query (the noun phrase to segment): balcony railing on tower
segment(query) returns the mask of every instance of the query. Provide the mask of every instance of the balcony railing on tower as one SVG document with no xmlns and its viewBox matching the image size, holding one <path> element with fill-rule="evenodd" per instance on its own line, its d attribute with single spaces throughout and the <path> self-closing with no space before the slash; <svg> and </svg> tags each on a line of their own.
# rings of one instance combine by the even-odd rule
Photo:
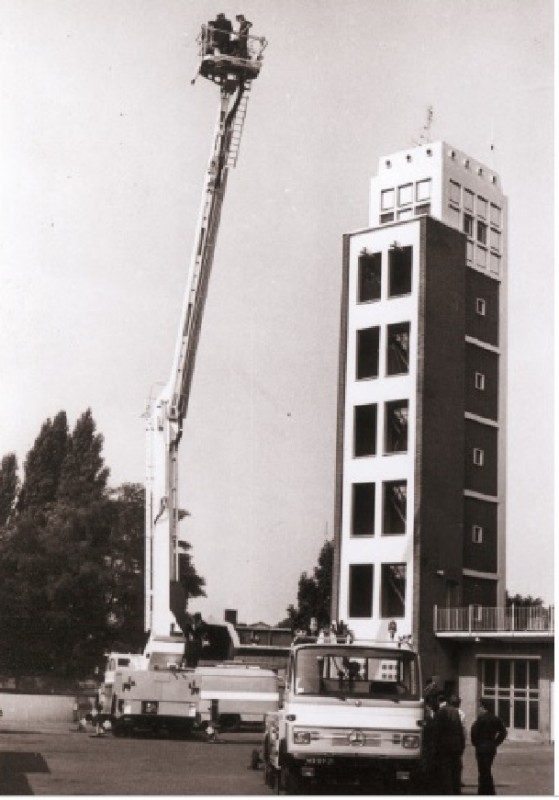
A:
<svg viewBox="0 0 559 800">
<path fill-rule="evenodd" d="M 478 605 L 470 605 L 465 607 L 448 608 L 434 607 L 434 632 L 438 634 L 446 633 L 467 634 L 487 634 L 492 633 L 499 634 L 554 634 L 554 606 L 545 607 L 541 606 L 517 607 L 513 606 L 503 607 L 489 607 Z"/>
</svg>

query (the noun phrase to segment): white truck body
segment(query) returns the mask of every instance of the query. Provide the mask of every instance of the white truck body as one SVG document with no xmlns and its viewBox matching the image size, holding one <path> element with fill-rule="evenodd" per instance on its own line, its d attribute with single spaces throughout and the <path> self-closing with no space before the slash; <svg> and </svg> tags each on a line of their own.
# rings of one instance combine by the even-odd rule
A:
<svg viewBox="0 0 559 800">
<path fill-rule="evenodd" d="M 238 728 L 242 723 L 253 724 L 263 724 L 267 714 L 278 710 L 279 704 L 278 676 L 272 671 L 255 666 L 232 665 L 197 667 L 194 672 L 194 684 L 199 690 L 199 711 L 202 722 L 209 721 L 215 722 L 222 728 Z"/>
<path fill-rule="evenodd" d="M 357 643 L 318 643 L 309 641 L 292 647 L 284 695 L 278 711 L 267 716 L 264 744 L 264 764 L 267 784 L 277 783 L 288 791 L 300 791 L 304 783 L 358 783 L 365 788 L 381 782 L 383 790 L 399 782 L 413 788 L 420 764 L 422 740 L 423 708 L 419 662 L 415 652 L 389 644 Z"/>
<path fill-rule="evenodd" d="M 138 731 L 156 733 L 166 730 L 171 733 L 188 734 L 198 721 L 199 694 L 194 683 L 192 670 L 164 670 L 158 671 L 130 670 L 116 673 L 113 685 L 111 708 L 111 721 L 113 733 L 117 736 L 130 734 Z"/>
</svg>

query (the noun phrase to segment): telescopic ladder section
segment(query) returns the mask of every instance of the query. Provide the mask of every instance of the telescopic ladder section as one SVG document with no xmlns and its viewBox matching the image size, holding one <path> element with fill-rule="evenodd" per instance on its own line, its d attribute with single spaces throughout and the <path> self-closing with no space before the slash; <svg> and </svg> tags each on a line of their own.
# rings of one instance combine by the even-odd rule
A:
<svg viewBox="0 0 559 800">
<path fill-rule="evenodd" d="M 227 163 L 229 167 L 235 167 L 237 163 L 246 114 L 251 86 L 250 81 L 245 81 L 245 89 L 240 100 L 239 106 L 235 115 L 231 131 L 231 135 L 230 150 Z"/>
<path fill-rule="evenodd" d="M 234 59 L 235 64 L 204 55 L 202 75 L 220 86 L 220 105 L 207 169 L 176 344 L 169 382 L 153 404 L 146 426 L 148 441 L 148 467 L 146 474 L 145 624 L 151 638 L 145 651 L 155 652 L 157 640 L 162 641 L 176 631 L 177 611 L 176 604 L 177 590 L 179 552 L 178 451 L 187 410 L 202 319 L 216 244 L 229 169 L 236 166 L 246 114 L 251 82 L 259 73 L 261 65 L 261 52 L 257 61 Z"/>
</svg>

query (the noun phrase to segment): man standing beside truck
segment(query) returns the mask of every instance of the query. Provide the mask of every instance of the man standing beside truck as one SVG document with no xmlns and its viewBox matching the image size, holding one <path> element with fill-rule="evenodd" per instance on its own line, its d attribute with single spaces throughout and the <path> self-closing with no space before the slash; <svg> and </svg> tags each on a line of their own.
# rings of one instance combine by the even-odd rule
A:
<svg viewBox="0 0 559 800">
<path fill-rule="evenodd" d="M 492 765 L 498 748 L 507 736 L 507 730 L 503 721 L 491 711 L 486 701 L 480 699 L 479 706 L 479 716 L 472 726 L 471 731 L 471 741 L 475 749 L 478 768 L 478 795 L 492 795 L 496 794 L 492 773 Z"/>
</svg>

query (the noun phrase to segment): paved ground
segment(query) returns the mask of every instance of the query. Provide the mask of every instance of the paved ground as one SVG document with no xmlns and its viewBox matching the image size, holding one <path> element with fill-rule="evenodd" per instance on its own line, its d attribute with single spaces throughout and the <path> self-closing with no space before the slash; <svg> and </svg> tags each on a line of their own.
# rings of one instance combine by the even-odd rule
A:
<svg viewBox="0 0 559 800">
<path fill-rule="evenodd" d="M 553 796 L 554 792 L 554 749 L 552 745 L 525 744 L 505 741 L 499 750 L 494 763 L 493 774 L 498 794 L 511 796 L 526 795 Z M 477 770 L 474 751 L 470 745 L 466 749 L 464 760 L 463 781 L 465 785 L 463 794 L 477 794 Z"/>
<path fill-rule="evenodd" d="M 77 733 L 73 726 L 63 725 L 34 727 L 1 724 L 0 733 L 0 794 L 88 795 L 268 795 L 270 791 L 264 784 L 262 771 L 255 771 L 249 768 L 252 751 L 259 745 L 260 735 L 246 733 L 223 735 L 223 744 L 210 744 L 201 740 L 115 739 L 110 735 L 98 739 L 89 733 Z M 553 748 L 549 746 L 506 743 L 499 750 L 494 769 L 498 795 L 553 796 Z M 477 794 L 477 772 L 472 748 L 468 746 L 464 761 L 464 794 Z"/>
</svg>

